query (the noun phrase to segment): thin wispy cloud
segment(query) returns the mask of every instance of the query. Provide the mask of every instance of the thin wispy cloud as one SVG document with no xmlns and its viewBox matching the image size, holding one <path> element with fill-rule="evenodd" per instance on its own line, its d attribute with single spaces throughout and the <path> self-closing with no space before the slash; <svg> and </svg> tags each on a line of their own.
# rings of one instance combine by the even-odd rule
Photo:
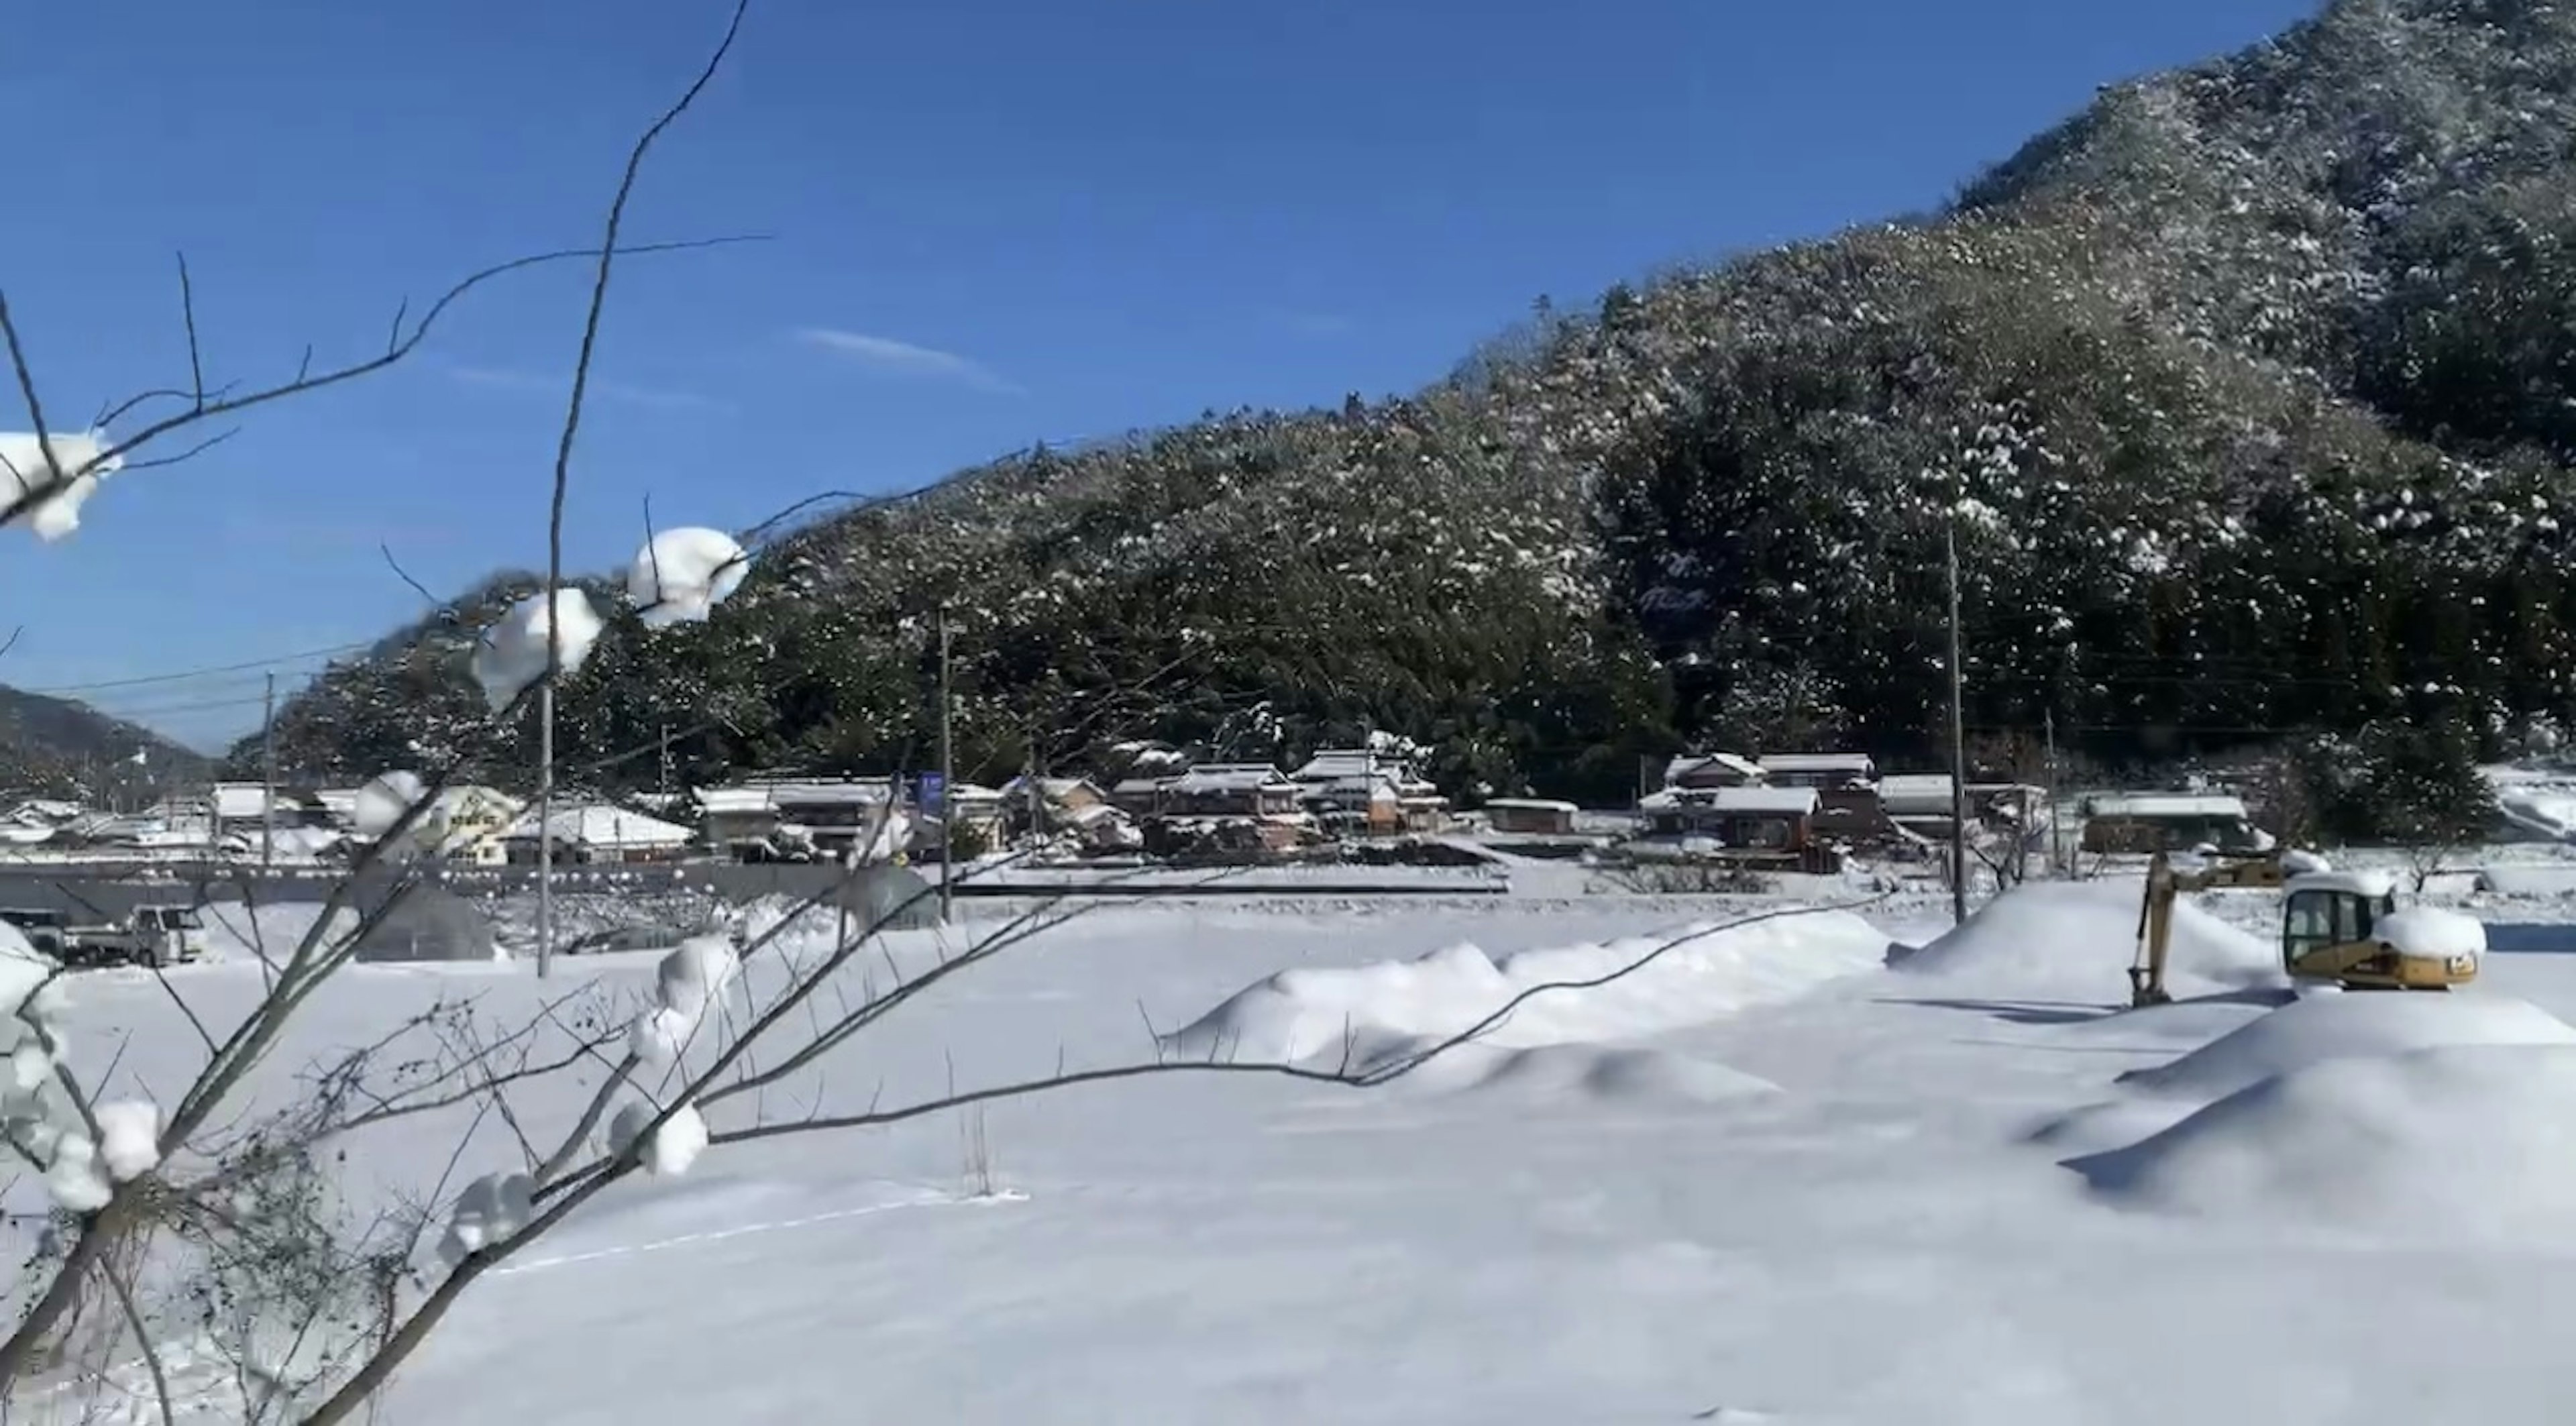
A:
<svg viewBox="0 0 2576 1426">
<path fill-rule="evenodd" d="M 732 403 L 695 392 L 635 385 L 591 376 L 585 395 L 626 405 L 658 409 L 714 412 L 734 410 Z M 569 395 L 570 374 L 550 375 L 496 368 L 461 366 L 449 368 L 449 374 L 460 383 L 494 389 L 542 394 L 560 398 Z"/>
<path fill-rule="evenodd" d="M 996 393 L 1025 394 L 1024 389 L 980 363 L 962 355 L 881 336 L 829 328 L 805 328 L 796 333 L 798 339 L 883 374 L 949 380 Z"/>
</svg>

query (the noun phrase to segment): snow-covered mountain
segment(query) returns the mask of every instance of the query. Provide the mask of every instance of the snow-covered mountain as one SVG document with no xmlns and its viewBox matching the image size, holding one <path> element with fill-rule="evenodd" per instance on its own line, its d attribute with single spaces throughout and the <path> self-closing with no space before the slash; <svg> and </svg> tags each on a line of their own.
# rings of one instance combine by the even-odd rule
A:
<svg viewBox="0 0 2576 1426">
<path fill-rule="evenodd" d="M 1547 311 L 1414 397 L 1306 413 L 1240 412 L 1088 449 L 1015 454 L 908 500 L 822 518 L 775 545 L 719 619 L 640 640 L 614 628 L 561 700 L 564 757 L 594 763 L 655 743 L 666 727 L 683 776 L 731 765 L 882 766 L 927 760 L 934 610 L 952 608 L 962 772 L 998 775 L 1115 737 L 1199 739 L 1238 756 L 1288 756 L 1377 727 L 1424 741 L 1450 790 L 1625 791 L 1643 754 L 1701 737 L 1762 746 L 1839 736 L 1892 758 L 1931 754 L 1943 709 L 1944 536 L 1959 544 L 1973 725 L 2036 731 L 2044 716 L 2086 750 L 2120 759 L 2378 724 L 2483 740 L 2572 701 L 2569 453 L 2576 448 L 2576 12 L 2535 0 L 2338 0 L 2316 19 L 2242 55 L 2121 86 L 1966 187 L 1953 210 L 1610 291 L 1591 312 Z M 452 742 L 478 716 L 457 630 L 428 627 L 326 677 L 284 710 L 281 745 L 301 771 L 359 774 Z M 648 755 L 598 769 L 601 780 L 651 780 L 662 762 Z"/>
</svg>

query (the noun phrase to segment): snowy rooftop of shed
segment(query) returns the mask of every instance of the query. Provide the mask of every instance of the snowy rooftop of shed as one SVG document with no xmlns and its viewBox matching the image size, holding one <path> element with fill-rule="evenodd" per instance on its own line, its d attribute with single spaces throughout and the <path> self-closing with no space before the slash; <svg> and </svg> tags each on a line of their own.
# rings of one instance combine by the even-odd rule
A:
<svg viewBox="0 0 2576 1426">
<path fill-rule="evenodd" d="M 1814 788 L 1753 786 L 1719 788 L 1668 797 L 1661 805 L 1705 808 L 1721 812 L 1755 815 L 1812 815 L 1819 805 L 1820 795 Z"/>
<path fill-rule="evenodd" d="M 1875 770 L 1875 762 L 1867 753 L 1849 752 L 1767 754 L 1759 759 L 1759 768 L 1770 773 L 1808 773 L 1847 772 L 1867 775 Z"/>
<path fill-rule="evenodd" d="M 557 809 L 543 824 L 554 841 L 594 847 L 673 847 L 687 844 L 693 837 L 689 829 L 626 809 L 602 806 Z M 507 839 L 535 839 L 539 821 L 533 813 L 519 819 L 504 834 Z"/>
<path fill-rule="evenodd" d="M 2119 794 L 2096 797 L 2089 804 L 2088 815 L 2097 818 L 2115 818 L 2139 820 L 2246 819 L 2249 813 L 2241 798 L 2223 794 L 2154 793 L 2150 794 Z"/>
<path fill-rule="evenodd" d="M 1705 769 L 1725 772 L 1757 780 L 1765 774 L 1762 765 L 1748 758 L 1728 752 L 1677 755 L 1669 760 L 1663 778 L 1668 785 L 1679 781 L 1687 775 Z"/>
<path fill-rule="evenodd" d="M 1168 784 L 1175 790 L 1191 792 L 1242 791 L 1286 786 L 1288 781 L 1275 766 L 1268 764 L 1200 764 L 1188 768 Z"/>
</svg>

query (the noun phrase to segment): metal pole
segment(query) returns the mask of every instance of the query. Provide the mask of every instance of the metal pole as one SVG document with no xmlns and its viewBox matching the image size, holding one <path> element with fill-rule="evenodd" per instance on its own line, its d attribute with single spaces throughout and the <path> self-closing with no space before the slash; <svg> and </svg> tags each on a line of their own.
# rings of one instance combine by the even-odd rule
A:
<svg viewBox="0 0 2576 1426">
<path fill-rule="evenodd" d="M 554 931 L 554 910 L 552 888 L 553 851 L 551 817 L 554 776 L 554 688 L 551 675 L 539 691 L 540 751 L 540 782 L 538 796 L 538 854 L 537 975 L 541 980 L 549 975 Z M 550 620 L 549 641 L 555 639 Z"/>
<path fill-rule="evenodd" d="M 273 672 L 266 675 L 264 700 L 262 748 L 264 793 L 263 808 L 262 871 L 273 871 L 276 782 L 274 723 L 275 676 Z"/>
<path fill-rule="evenodd" d="M 1960 576 L 1954 514 L 1944 533 L 1948 587 L 1948 667 L 1950 691 L 1951 748 L 1954 833 L 1951 851 L 1952 900 L 1955 923 L 1967 919 L 1966 859 L 1967 815 L 1963 658 L 1962 651 Z"/>
<path fill-rule="evenodd" d="M 937 628 L 939 647 L 938 688 L 939 707 L 938 730 L 941 779 L 940 818 L 941 871 L 939 886 L 940 911 L 943 922 L 950 919 L 953 906 L 952 870 L 953 862 L 953 810 L 954 806 L 951 671 L 952 634 L 947 607 L 943 604 L 938 611 Z"/>
<path fill-rule="evenodd" d="M 2064 868 L 2059 833 L 2060 809 L 2058 767 L 2052 708 L 2044 713 L 2045 763 L 2045 805 L 2050 814 L 2051 822 L 2048 832 L 2048 863 L 2052 877 L 2063 875 Z"/>
</svg>

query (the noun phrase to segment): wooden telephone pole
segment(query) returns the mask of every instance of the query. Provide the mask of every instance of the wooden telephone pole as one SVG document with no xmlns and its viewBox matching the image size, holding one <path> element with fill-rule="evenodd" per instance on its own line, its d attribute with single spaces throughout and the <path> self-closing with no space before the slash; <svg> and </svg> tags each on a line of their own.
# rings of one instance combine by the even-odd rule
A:
<svg viewBox="0 0 2576 1426">
<path fill-rule="evenodd" d="M 939 901 L 942 922 L 950 921 L 953 908 L 953 811 L 954 805 L 951 670 L 952 633 L 947 606 L 942 603 L 936 616 L 939 651 L 938 680 L 938 737 L 941 785 L 939 806 L 941 859 L 940 864 Z"/>
<path fill-rule="evenodd" d="M 1945 530 L 1948 618 L 1947 670 L 1949 675 L 1953 829 L 1950 863 L 1954 923 L 1963 923 L 1967 917 L 1967 888 L 1966 884 L 1968 820 L 1967 769 L 1965 745 L 1963 650 L 1959 563 L 1954 512 Z"/>
<path fill-rule="evenodd" d="M 263 872 L 272 872 L 274 861 L 275 805 L 277 786 L 274 737 L 275 676 L 272 671 L 266 676 L 263 706 L 262 749 L 263 771 L 262 853 L 261 864 Z"/>
</svg>

